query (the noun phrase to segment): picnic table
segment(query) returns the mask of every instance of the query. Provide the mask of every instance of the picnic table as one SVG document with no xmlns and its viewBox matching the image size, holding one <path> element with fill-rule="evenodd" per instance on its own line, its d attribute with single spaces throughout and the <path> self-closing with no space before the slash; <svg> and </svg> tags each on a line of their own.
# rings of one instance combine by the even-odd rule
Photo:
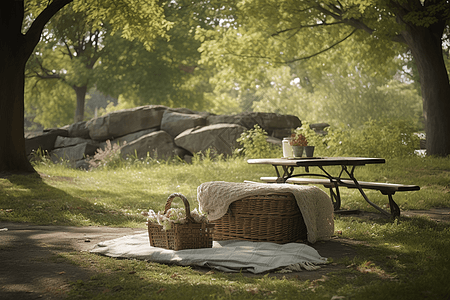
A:
<svg viewBox="0 0 450 300">
<path fill-rule="evenodd" d="M 348 157 L 316 157 L 310 158 L 306 157 L 304 158 L 279 158 L 257 159 L 250 159 L 246 162 L 250 164 L 263 164 L 272 165 L 275 169 L 277 177 L 260 177 L 262 181 L 270 183 L 314 184 L 318 184 L 322 185 L 330 190 L 330 195 L 335 211 L 340 211 L 341 203 L 341 199 L 339 187 L 353 188 L 358 189 L 364 200 L 380 212 L 385 216 L 395 218 L 400 216 L 400 209 L 393 199 L 393 195 L 397 192 L 406 191 L 413 191 L 421 189 L 416 185 L 409 185 L 389 183 L 358 181 L 355 176 L 355 168 L 369 164 L 384 164 L 386 159 L 380 158 Z M 363 189 L 378 190 L 383 194 L 388 196 L 390 212 L 388 212 L 369 200 Z M 334 175 L 325 167 L 339 166 L 340 170 Z M 322 172 L 318 174 L 313 174 L 309 172 L 311 167 L 318 167 Z M 303 168 L 305 172 L 298 172 Z"/>
</svg>

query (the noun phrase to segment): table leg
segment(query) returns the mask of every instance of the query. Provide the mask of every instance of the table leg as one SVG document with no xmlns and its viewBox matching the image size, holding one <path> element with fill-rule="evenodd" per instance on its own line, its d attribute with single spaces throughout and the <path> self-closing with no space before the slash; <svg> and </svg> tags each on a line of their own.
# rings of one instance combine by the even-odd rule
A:
<svg viewBox="0 0 450 300">
<path fill-rule="evenodd" d="M 334 209 L 334 211 L 336 211 L 340 210 L 341 206 L 341 199 L 340 195 L 339 186 L 334 177 L 330 174 L 321 166 L 318 167 L 320 168 L 325 175 L 323 176 L 330 180 L 330 184 L 332 184 L 333 185 L 329 187 L 330 191 L 330 197 L 332 201 Z M 339 174 L 339 179 L 341 175 L 342 174 Z M 336 190 L 334 192 L 333 188 L 334 189 Z"/>
<path fill-rule="evenodd" d="M 394 219 L 400 217 L 400 210 L 399 206 L 395 203 L 392 197 L 393 194 L 388 194 L 389 202 L 391 213 L 391 214 Z"/>
<path fill-rule="evenodd" d="M 276 165 L 273 165 L 276 171 L 277 177 L 277 183 L 285 183 L 287 179 L 291 177 L 294 170 L 294 167 L 282 166 L 283 168 L 283 173 L 282 177 Z"/>
<path fill-rule="evenodd" d="M 336 189 L 336 193 L 333 189 L 333 187 L 330 187 L 330 197 L 332 201 L 333 205 L 334 211 L 340 210 L 341 204 L 341 200 L 340 195 L 339 188 L 337 184 L 335 184 L 334 187 Z"/>
<path fill-rule="evenodd" d="M 354 165 L 350 173 L 345 166 L 342 166 L 343 170 L 346 172 L 349 177 L 354 183 L 356 187 L 360 192 L 363 197 L 367 203 L 368 203 L 383 214 L 384 215 L 388 217 L 391 217 L 392 215 L 372 202 L 370 201 L 360 185 L 354 176 L 354 171 L 355 167 Z M 392 197 L 390 197 L 389 202 L 393 202 Z M 395 207 L 396 205 L 394 201 Z"/>
</svg>

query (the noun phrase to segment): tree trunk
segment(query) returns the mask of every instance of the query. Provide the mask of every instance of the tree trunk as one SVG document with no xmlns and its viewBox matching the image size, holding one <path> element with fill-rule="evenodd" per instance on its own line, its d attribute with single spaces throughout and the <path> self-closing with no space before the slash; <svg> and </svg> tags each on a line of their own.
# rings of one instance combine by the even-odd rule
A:
<svg viewBox="0 0 450 300">
<path fill-rule="evenodd" d="M 35 172 L 27 157 L 25 149 L 24 126 L 24 68 L 26 59 L 19 59 L 15 56 L 5 55 L 4 47 L 1 47 L 0 53 L 2 69 L 0 73 L 0 172 Z"/>
<path fill-rule="evenodd" d="M 29 55 L 25 51 L 25 37 L 12 29 L 16 26 L 21 26 L 20 9 L 22 8 L 14 4 L 8 7 L 10 13 L 1 13 L 1 27 L 7 26 L 2 31 L 2 45 L 0 48 L 0 152 L 0 173 L 9 173 L 24 172 L 31 173 L 35 172 L 27 157 L 25 149 L 24 126 L 24 75 L 25 65 Z M 0 10 L 7 9 L 4 5 Z"/>
<path fill-rule="evenodd" d="M 76 106 L 76 110 L 74 120 L 75 124 L 77 122 L 83 121 L 84 117 L 84 115 L 85 99 L 87 90 L 87 86 L 77 87 L 79 86 L 72 86 L 76 93 L 76 102 L 77 100 Z"/>
<path fill-rule="evenodd" d="M 423 101 L 423 110 L 425 121 L 427 155 L 446 156 L 450 155 L 450 86 L 448 74 L 445 65 L 443 57 L 441 40 L 443 27 L 436 23 L 436 27 L 427 28 L 414 26 L 407 26 L 407 29 L 402 34 L 411 50 L 418 68 L 420 79 Z"/>
<path fill-rule="evenodd" d="M 33 50 L 38 42 L 43 29 L 45 25 L 51 17 L 63 7 L 73 0 L 56 0 L 48 4 L 31 25 L 26 35 L 22 34 L 22 28 L 24 16 L 24 1 L 2 0 L 0 3 L 0 36 L 1 40 L 0 53 L 0 173 L 36 173 L 27 157 L 25 149 L 24 126 L 24 89 L 25 65 Z"/>
</svg>

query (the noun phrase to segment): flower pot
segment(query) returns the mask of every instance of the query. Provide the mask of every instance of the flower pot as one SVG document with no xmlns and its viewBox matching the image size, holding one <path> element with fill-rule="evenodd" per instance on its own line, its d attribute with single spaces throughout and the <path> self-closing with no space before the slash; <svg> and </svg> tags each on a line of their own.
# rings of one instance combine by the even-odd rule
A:
<svg viewBox="0 0 450 300">
<path fill-rule="evenodd" d="M 304 146 L 292 146 L 293 156 L 296 157 L 302 157 L 304 148 Z"/>
<path fill-rule="evenodd" d="M 315 147 L 313 146 L 307 146 L 306 145 L 305 150 L 306 157 L 313 157 L 314 153 L 314 151 Z"/>
</svg>

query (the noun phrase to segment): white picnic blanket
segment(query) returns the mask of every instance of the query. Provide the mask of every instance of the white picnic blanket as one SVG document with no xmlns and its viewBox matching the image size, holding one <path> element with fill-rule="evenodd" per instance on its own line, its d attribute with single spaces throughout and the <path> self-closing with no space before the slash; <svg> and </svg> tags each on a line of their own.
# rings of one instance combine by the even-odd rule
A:
<svg viewBox="0 0 450 300">
<path fill-rule="evenodd" d="M 279 244 L 264 242 L 238 241 L 227 241 L 213 242 L 213 248 L 191 249 L 176 251 L 153 247 L 150 246 L 149 242 L 148 233 L 140 233 L 142 234 L 131 235 L 99 243 L 95 247 L 91 252 L 100 254 L 111 257 L 145 260 L 159 263 L 170 264 L 174 264 L 184 266 L 199 266 L 211 268 L 226 272 L 234 272 L 245 271 L 253 273 L 260 273 L 274 270 L 282 268 L 286 271 L 313 270 L 320 268 L 318 265 L 322 265 L 327 263 L 327 259 L 320 256 L 316 250 L 308 245 L 299 243 Z"/>
<path fill-rule="evenodd" d="M 329 239 L 334 233 L 333 205 L 328 195 L 320 189 L 314 186 L 309 186 L 286 184 L 271 184 L 248 182 L 241 183 L 217 181 L 202 183 L 197 189 L 197 196 L 200 210 L 207 213 L 209 220 L 216 220 L 223 216 L 227 211 L 230 204 L 235 201 L 248 196 L 262 194 L 266 194 L 272 192 L 289 192 L 293 194 L 296 200 L 301 212 L 307 228 L 307 238 L 310 243 L 314 243 L 319 240 Z"/>
</svg>

